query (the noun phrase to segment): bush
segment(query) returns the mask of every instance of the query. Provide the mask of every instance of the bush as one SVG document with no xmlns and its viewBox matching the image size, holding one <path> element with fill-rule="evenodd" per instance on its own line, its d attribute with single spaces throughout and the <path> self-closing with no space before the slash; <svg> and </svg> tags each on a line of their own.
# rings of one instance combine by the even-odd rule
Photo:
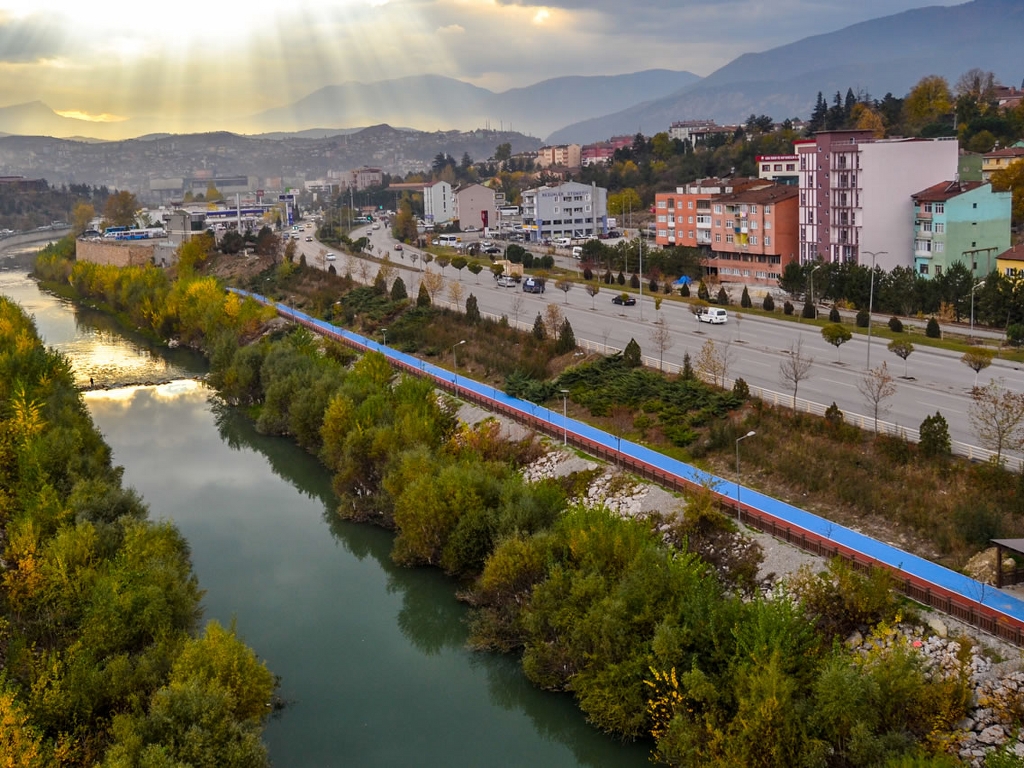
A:
<svg viewBox="0 0 1024 768">
<path fill-rule="evenodd" d="M 726 305 L 730 304 L 728 295 L 724 287 L 720 287 L 720 288 L 716 298 L 716 303 L 720 305 Z"/>
<path fill-rule="evenodd" d="M 749 387 L 743 378 L 737 378 L 734 382 L 732 393 L 737 397 L 743 400 L 749 399 L 750 395 Z"/>
<path fill-rule="evenodd" d="M 473 293 L 471 293 L 466 300 L 465 307 L 465 317 L 467 322 L 476 323 L 480 321 L 481 317 L 478 305 L 478 301 Z"/>
<path fill-rule="evenodd" d="M 583 276 L 584 280 L 589 281 L 593 279 L 593 272 L 589 266 L 584 268 L 583 272 Z"/>
<path fill-rule="evenodd" d="M 630 368 L 636 368 L 642 366 L 642 354 L 639 345 L 632 337 L 623 352 L 623 360 L 626 366 Z"/>
<path fill-rule="evenodd" d="M 636 273 L 633 273 L 630 277 L 629 281 L 631 288 L 636 289 L 640 289 L 640 282 L 638 277 Z"/>
<path fill-rule="evenodd" d="M 701 280 L 699 284 L 697 293 L 697 297 L 703 301 L 710 301 L 710 295 L 708 290 L 703 280 Z"/>
<path fill-rule="evenodd" d="M 621 286 L 625 284 L 626 278 L 621 270 L 616 278 L 617 284 Z"/>
<path fill-rule="evenodd" d="M 766 311 L 773 312 L 775 308 L 774 300 L 771 294 L 766 294 L 762 303 L 762 308 Z"/>
<path fill-rule="evenodd" d="M 927 416 L 922 422 L 919 429 L 920 433 L 919 449 L 922 455 L 931 458 L 945 457 L 951 455 L 951 441 L 947 422 L 938 410 L 933 416 Z"/>
<path fill-rule="evenodd" d="M 680 375 L 683 380 L 692 380 L 695 378 L 691 359 L 689 353 L 685 351 L 683 358 L 683 363 Z"/>
<path fill-rule="evenodd" d="M 815 319 L 817 315 L 816 307 L 808 300 L 804 304 L 801 316 L 805 319 Z"/>
<path fill-rule="evenodd" d="M 397 277 L 392 284 L 391 293 L 391 297 L 392 301 L 400 301 L 408 298 L 407 291 L 405 284 L 401 277 Z"/>
<path fill-rule="evenodd" d="M 830 311 L 829 316 L 829 321 L 832 323 L 841 323 L 842 319 L 841 315 L 837 307 L 833 306 Z"/>
<path fill-rule="evenodd" d="M 789 316 L 793 315 L 794 309 L 793 304 L 788 300 L 784 302 L 783 311 L 785 315 Z"/>
<path fill-rule="evenodd" d="M 546 337 L 546 331 L 544 321 L 542 315 L 538 311 L 533 327 L 532 334 L 535 339 L 542 342 Z"/>
<path fill-rule="evenodd" d="M 574 350 L 576 347 L 576 342 L 573 329 L 568 319 L 564 319 L 561 325 L 558 338 L 555 349 L 557 354 L 564 354 Z"/>
<path fill-rule="evenodd" d="M 748 288 L 744 286 L 741 296 L 741 301 L 740 303 L 742 308 L 746 308 L 748 309 L 752 307 L 752 303 L 751 299 L 749 295 Z"/>
<path fill-rule="evenodd" d="M 844 423 L 844 417 L 842 411 L 834 401 L 826 410 L 824 416 L 825 421 L 831 426 L 836 427 Z"/>
<path fill-rule="evenodd" d="M 869 312 L 865 309 L 861 309 L 856 313 L 855 322 L 856 326 L 860 328 L 866 328 L 869 326 L 870 316 Z"/>
<path fill-rule="evenodd" d="M 1018 347 L 1024 343 L 1024 324 L 1014 323 L 1007 327 L 1006 332 L 1007 341 L 1011 346 Z"/>
<path fill-rule="evenodd" d="M 894 316 L 888 321 L 888 325 L 891 331 L 895 333 L 902 333 L 904 329 L 903 325 L 901 321 L 898 317 Z"/>
<path fill-rule="evenodd" d="M 650 293 L 657 293 L 659 290 L 659 285 L 657 279 L 651 278 L 649 282 L 648 288 Z"/>
<path fill-rule="evenodd" d="M 941 330 L 938 322 L 934 316 L 928 320 L 926 327 L 926 336 L 929 338 L 941 338 Z"/>
<path fill-rule="evenodd" d="M 684 284 L 680 287 L 679 292 L 681 297 L 690 297 L 690 290 L 688 284 Z"/>
</svg>

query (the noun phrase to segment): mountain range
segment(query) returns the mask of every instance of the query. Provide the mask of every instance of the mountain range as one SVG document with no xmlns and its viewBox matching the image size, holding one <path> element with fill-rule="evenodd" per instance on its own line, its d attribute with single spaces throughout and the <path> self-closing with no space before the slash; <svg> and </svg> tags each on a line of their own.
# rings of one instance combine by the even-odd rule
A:
<svg viewBox="0 0 1024 768">
<path fill-rule="evenodd" d="M 590 142 L 639 131 L 649 135 L 667 129 L 674 120 L 711 118 L 727 123 L 744 121 L 750 114 L 768 114 L 779 120 L 789 117 L 808 117 L 820 90 L 829 100 L 837 90 L 845 95 L 848 88 L 880 97 L 889 92 L 902 98 L 923 75 L 938 74 L 953 84 L 961 74 L 974 67 L 994 72 L 1004 85 L 1017 85 L 1024 76 L 1024 56 L 1021 52 L 1024 35 L 1024 3 L 1019 0 L 974 0 L 958 6 L 921 8 L 852 25 L 834 32 L 811 37 L 761 53 L 745 54 L 697 82 L 668 95 L 601 117 L 578 121 L 548 135 L 547 143 Z"/>
</svg>

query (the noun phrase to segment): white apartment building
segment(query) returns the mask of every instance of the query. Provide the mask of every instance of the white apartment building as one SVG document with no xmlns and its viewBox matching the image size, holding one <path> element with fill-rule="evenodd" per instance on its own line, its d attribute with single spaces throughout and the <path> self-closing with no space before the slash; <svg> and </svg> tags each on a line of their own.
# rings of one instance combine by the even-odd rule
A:
<svg viewBox="0 0 1024 768">
<path fill-rule="evenodd" d="M 454 199 L 451 185 L 445 181 L 436 181 L 423 186 L 424 210 L 424 220 L 429 223 L 436 224 L 446 224 L 454 218 Z"/>
<path fill-rule="evenodd" d="M 535 161 L 536 168 L 545 168 L 555 166 L 569 168 L 579 168 L 581 164 L 581 157 L 582 147 L 578 144 L 567 144 L 569 145 L 545 146 L 537 150 Z"/>
<path fill-rule="evenodd" d="M 795 142 L 799 177 L 799 256 L 801 263 L 822 259 L 829 262 L 851 261 L 871 266 L 873 253 L 876 264 L 887 271 L 899 266 L 914 267 L 914 207 L 912 195 L 944 180 L 957 177 L 958 145 L 956 139 L 875 139 L 871 131 L 846 130 L 821 132 L 812 139 Z"/>
<path fill-rule="evenodd" d="M 592 238 L 607 231 L 607 189 L 572 181 L 551 187 L 545 186 L 523 191 L 521 195 L 523 227 L 531 241 L 535 241 L 558 237 L 583 238 Z"/>
</svg>

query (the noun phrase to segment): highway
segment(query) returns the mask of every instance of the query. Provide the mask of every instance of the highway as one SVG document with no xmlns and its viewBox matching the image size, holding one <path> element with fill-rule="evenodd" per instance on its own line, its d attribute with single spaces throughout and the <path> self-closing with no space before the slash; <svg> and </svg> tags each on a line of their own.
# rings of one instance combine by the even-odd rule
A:
<svg viewBox="0 0 1024 768">
<path fill-rule="evenodd" d="M 834 402 L 845 411 L 871 416 L 873 408 L 857 388 L 867 369 L 868 346 L 866 336 L 857 334 L 838 350 L 824 341 L 818 327 L 746 314 L 730 307 L 728 323 L 721 325 L 697 324 L 686 303 L 665 300 L 660 313 L 655 313 L 654 300 L 646 294 L 636 307 L 613 306 L 614 286 L 603 286 L 593 301 L 580 284 L 564 295 L 550 280 L 546 294 L 528 294 L 517 288 L 499 288 L 486 270 L 476 277 L 463 269 L 464 300 L 471 292 L 476 296 L 480 310 L 529 327 L 550 302 L 558 305 L 571 323 L 577 339 L 596 343 L 600 348 L 621 349 L 634 337 L 645 355 L 657 361 L 660 355 L 651 335 L 664 322 L 670 330 L 671 345 L 663 352 L 666 366 L 680 366 L 686 352 L 694 362 L 703 344 L 710 339 L 727 351 L 729 380 L 741 376 L 748 384 L 792 396 L 792 389 L 780 377 L 780 363 L 801 339 L 804 355 L 814 357 L 809 376 L 799 384 L 798 397 L 826 406 Z M 925 417 L 940 411 L 947 421 L 952 439 L 973 445 L 981 445 L 969 424 L 968 409 L 976 374 L 961 362 L 959 353 L 918 345 L 907 361 L 909 378 L 904 378 L 904 362 L 886 349 L 888 341 L 877 337 L 871 342 L 870 357 L 872 369 L 885 362 L 895 379 L 896 393 L 878 418 L 915 431 Z M 414 267 L 409 255 L 422 253 L 409 245 L 397 253 L 389 231 L 366 229 L 355 235 L 369 234 L 375 256 L 388 252 L 414 297 L 419 285 L 419 275 L 424 266 L 421 258 Z M 997 360 L 976 378 L 982 387 L 994 378 L 1013 391 L 1024 391 L 1024 373 L 1018 364 Z M 324 245 L 304 242 L 305 233 L 298 243 L 310 264 L 323 268 L 327 263 L 318 258 Z M 334 264 L 339 272 L 345 272 L 346 256 L 339 254 Z M 443 270 L 448 283 L 459 279 L 455 269 Z M 448 296 L 445 289 L 438 295 L 438 304 Z M 369 279 L 377 273 L 374 264 Z M 439 271 L 433 263 L 428 269 Z"/>
</svg>

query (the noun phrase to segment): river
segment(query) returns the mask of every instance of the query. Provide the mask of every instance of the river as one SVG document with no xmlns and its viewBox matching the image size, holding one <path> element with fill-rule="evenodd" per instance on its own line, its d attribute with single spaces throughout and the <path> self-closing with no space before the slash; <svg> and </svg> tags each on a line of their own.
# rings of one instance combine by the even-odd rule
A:
<svg viewBox="0 0 1024 768">
<path fill-rule="evenodd" d="M 0 271 L 0 290 L 32 313 L 45 342 L 69 355 L 80 384 L 97 386 L 84 399 L 130 484 L 144 496 L 155 519 L 172 519 L 190 542 L 194 568 L 204 591 L 204 617 L 230 623 L 279 677 L 285 708 L 271 720 L 264 734 L 275 766 L 322 768 L 330 766 L 597 766 L 613 768 L 648 765 L 649 744 L 620 744 L 589 727 L 569 696 L 536 691 L 525 679 L 515 659 L 465 649 L 467 609 L 454 598 L 455 585 L 435 569 L 400 569 L 390 562 L 391 533 L 337 519 L 329 475 L 316 460 L 287 440 L 259 435 L 242 412 L 219 405 L 197 377 L 206 371 L 203 359 L 186 350 L 158 350 L 113 326 L 109 319 L 40 291 L 21 270 Z"/>
</svg>

